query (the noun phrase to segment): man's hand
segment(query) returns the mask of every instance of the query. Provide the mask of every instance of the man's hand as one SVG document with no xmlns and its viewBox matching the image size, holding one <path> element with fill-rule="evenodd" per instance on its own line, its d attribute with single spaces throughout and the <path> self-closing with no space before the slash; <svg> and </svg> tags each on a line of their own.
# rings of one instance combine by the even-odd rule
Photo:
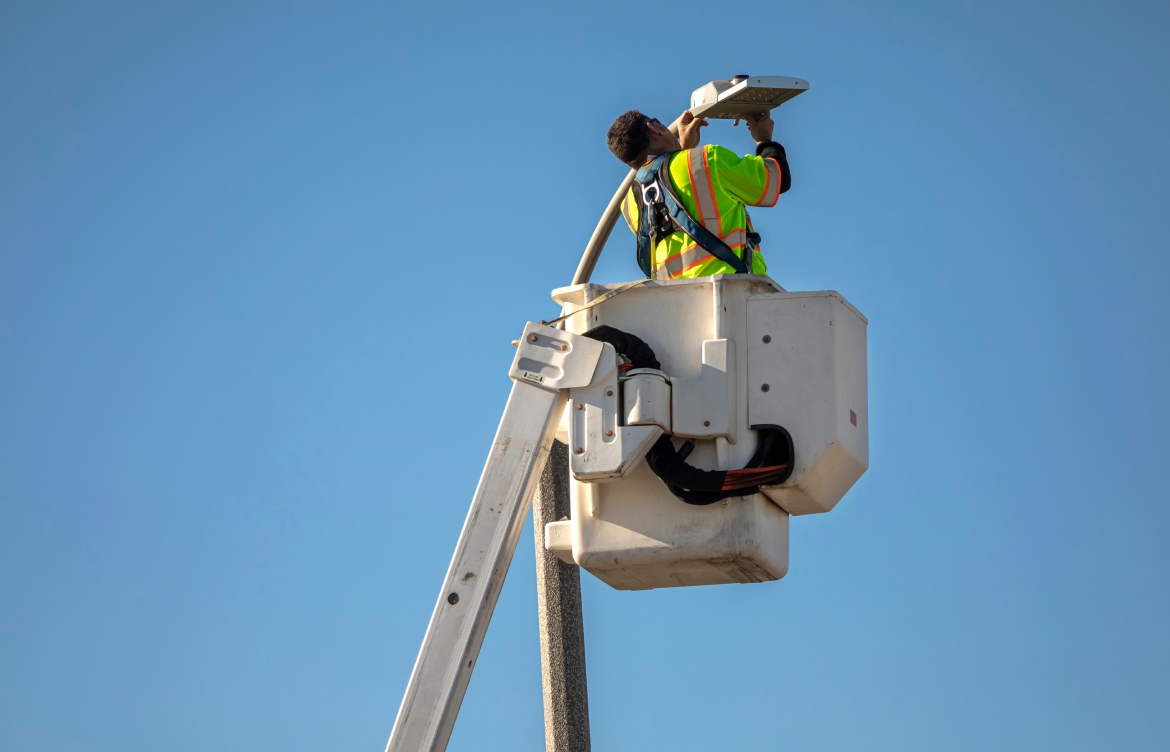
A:
<svg viewBox="0 0 1170 752">
<path fill-rule="evenodd" d="M 681 115 L 679 123 L 679 139 L 682 149 L 687 150 L 698 146 L 700 142 L 700 128 L 709 124 L 705 118 L 697 118 L 688 110 Z"/>
<path fill-rule="evenodd" d="M 774 122 L 771 117 L 770 112 L 755 114 L 749 114 L 744 116 L 750 133 L 757 144 L 772 140 L 774 128 Z"/>
</svg>

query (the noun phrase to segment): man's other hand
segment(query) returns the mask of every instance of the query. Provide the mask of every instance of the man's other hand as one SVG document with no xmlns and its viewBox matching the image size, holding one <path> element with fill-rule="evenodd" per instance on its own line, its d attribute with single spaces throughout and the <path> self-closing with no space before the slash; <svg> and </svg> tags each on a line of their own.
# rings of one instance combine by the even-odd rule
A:
<svg viewBox="0 0 1170 752">
<path fill-rule="evenodd" d="M 773 140 L 774 122 L 771 117 L 770 112 L 744 115 L 750 133 L 757 144 Z"/>
<path fill-rule="evenodd" d="M 700 142 L 700 128 L 709 124 L 705 118 L 697 118 L 688 110 L 681 115 L 679 122 L 679 139 L 682 149 L 687 150 L 698 146 Z"/>
</svg>

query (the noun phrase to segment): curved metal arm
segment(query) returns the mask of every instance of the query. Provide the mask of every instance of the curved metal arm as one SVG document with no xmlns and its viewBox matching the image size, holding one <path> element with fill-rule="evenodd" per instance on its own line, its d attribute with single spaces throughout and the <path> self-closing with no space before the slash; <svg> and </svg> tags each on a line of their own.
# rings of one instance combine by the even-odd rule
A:
<svg viewBox="0 0 1170 752">
<path fill-rule="evenodd" d="M 621 203 L 632 185 L 636 172 L 632 170 L 625 178 L 607 206 L 588 243 L 573 278 L 572 285 L 582 284 L 589 281 L 599 257 L 617 221 L 620 211 Z M 682 115 L 669 126 L 670 131 L 677 136 Z"/>
</svg>

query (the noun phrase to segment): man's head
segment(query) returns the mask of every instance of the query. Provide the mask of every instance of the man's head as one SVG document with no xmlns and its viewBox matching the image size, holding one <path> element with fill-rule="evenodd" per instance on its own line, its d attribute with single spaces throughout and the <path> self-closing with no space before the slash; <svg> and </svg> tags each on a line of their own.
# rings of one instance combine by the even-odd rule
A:
<svg viewBox="0 0 1170 752">
<path fill-rule="evenodd" d="M 611 126 L 607 135 L 607 144 L 611 152 L 621 161 L 634 168 L 640 167 L 649 156 L 654 156 L 681 149 L 678 138 L 656 119 L 649 118 L 636 110 L 631 110 L 618 117 Z"/>
</svg>

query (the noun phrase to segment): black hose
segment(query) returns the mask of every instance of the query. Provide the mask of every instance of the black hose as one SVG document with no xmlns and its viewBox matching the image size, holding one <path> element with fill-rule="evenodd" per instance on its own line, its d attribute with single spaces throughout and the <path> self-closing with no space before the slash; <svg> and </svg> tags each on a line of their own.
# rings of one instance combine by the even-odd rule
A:
<svg viewBox="0 0 1170 752">
<path fill-rule="evenodd" d="M 647 453 L 646 460 L 651 469 L 677 498 L 691 505 L 708 505 L 729 497 L 751 495 L 758 492 L 759 486 L 781 483 L 791 475 L 794 455 L 793 442 L 788 432 L 780 426 L 752 426 L 759 432 L 759 442 L 755 453 L 744 469 L 727 471 L 707 471 L 696 468 L 684 462 L 694 444 L 690 441 L 680 450 L 676 450 L 670 436 L 664 434 Z M 583 336 L 611 344 L 617 352 L 629 360 L 634 368 L 660 369 L 660 364 L 651 347 L 635 335 L 604 325 L 585 332 Z"/>
<path fill-rule="evenodd" d="M 629 359 L 634 369 L 642 368 L 660 369 L 660 364 L 655 355 L 654 351 L 641 339 L 636 336 L 606 325 L 602 325 L 585 332 L 583 336 L 611 344 L 618 353 Z"/>
</svg>

